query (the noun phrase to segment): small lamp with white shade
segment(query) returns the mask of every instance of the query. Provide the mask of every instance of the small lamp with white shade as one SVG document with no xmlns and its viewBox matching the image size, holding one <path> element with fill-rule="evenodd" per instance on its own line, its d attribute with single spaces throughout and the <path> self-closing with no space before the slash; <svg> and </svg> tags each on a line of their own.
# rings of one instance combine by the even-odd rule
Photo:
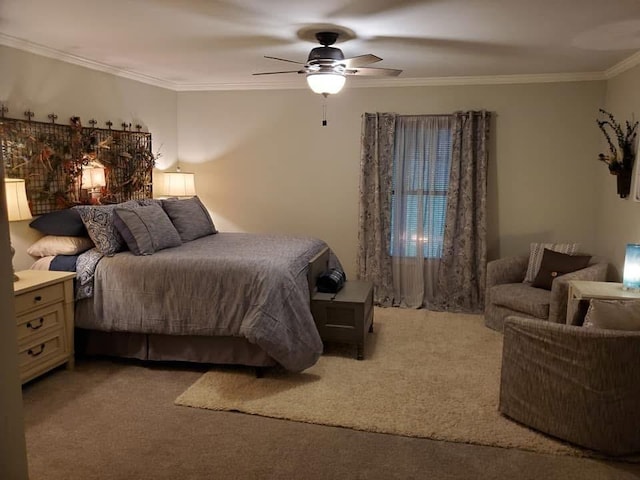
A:
<svg viewBox="0 0 640 480">
<path fill-rule="evenodd" d="M 32 217 L 28 202 L 26 191 L 26 184 L 24 179 L 5 178 L 4 181 L 8 219 L 10 222 L 15 221 L 19 221 L 30 220 Z M 16 250 L 11 245 L 11 250 L 12 258 Z M 14 272 L 14 282 L 19 279 Z"/>
<path fill-rule="evenodd" d="M 104 167 L 100 164 L 96 162 L 90 162 L 89 165 L 82 167 L 82 188 L 87 190 L 89 192 L 91 199 L 98 200 L 101 195 L 101 188 L 106 186 L 105 171 Z"/>
<path fill-rule="evenodd" d="M 195 177 L 194 173 L 182 172 L 178 164 L 175 172 L 163 172 L 163 177 L 161 191 L 161 195 L 171 197 L 191 197 L 196 195 L 195 186 Z"/>
</svg>

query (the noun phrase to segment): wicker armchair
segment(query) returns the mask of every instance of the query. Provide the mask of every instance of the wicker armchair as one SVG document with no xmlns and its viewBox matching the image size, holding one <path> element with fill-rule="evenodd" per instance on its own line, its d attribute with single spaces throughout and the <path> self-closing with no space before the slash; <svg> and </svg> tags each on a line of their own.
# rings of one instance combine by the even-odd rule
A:
<svg viewBox="0 0 640 480">
<path fill-rule="evenodd" d="M 544 320 L 555 323 L 565 323 L 568 297 L 568 281 L 573 280 L 605 281 L 609 264 L 598 257 L 593 257 L 588 267 L 577 271 L 560 276 L 554 280 L 550 291 L 539 288 L 532 287 L 530 283 L 523 283 L 526 274 L 529 257 L 524 256 L 508 257 L 492 261 L 487 264 L 487 271 L 485 297 L 485 325 L 495 330 L 502 331 L 504 320 L 507 316 L 513 315 Z"/>
<path fill-rule="evenodd" d="M 505 320 L 499 411 L 511 419 L 540 431 L 583 447 L 614 456 L 628 455 L 640 452 L 640 416 L 638 409 L 640 394 L 640 332 L 609 330 L 564 325 L 518 317 L 509 317 Z"/>
</svg>

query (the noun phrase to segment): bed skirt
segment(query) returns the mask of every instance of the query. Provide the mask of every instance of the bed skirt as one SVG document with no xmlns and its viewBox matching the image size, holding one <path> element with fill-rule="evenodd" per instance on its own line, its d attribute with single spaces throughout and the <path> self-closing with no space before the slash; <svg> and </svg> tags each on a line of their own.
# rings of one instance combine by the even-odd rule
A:
<svg viewBox="0 0 640 480">
<path fill-rule="evenodd" d="M 103 355 L 143 360 L 162 361 L 181 361 L 214 364 L 229 364 L 262 367 L 273 366 L 277 363 L 258 346 L 250 343 L 243 338 L 226 336 L 220 337 L 188 336 L 181 336 L 119 332 L 106 332 L 76 328 L 75 333 L 75 341 L 76 355 Z"/>
</svg>

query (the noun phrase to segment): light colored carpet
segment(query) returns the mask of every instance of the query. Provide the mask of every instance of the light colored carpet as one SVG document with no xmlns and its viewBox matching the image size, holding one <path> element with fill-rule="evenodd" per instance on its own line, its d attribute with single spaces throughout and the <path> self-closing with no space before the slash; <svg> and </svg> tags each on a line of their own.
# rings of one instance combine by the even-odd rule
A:
<svg viewBox="0 0 640 480">
<path fill-rule="evenodd" d="M 216 368 L 208 372 L 176 399 L 175 404 L 205 409 L 235 411 L 270 417 L 377 432 L 475 444 L 514 448 L 545 453 L 588 456 L 590 452 L 572 447 L 507 420 L 498 413 L 498 404 L 502 335 L 485 327 L 481 316 L 430 312 L 423 310 L 375 309 L 375 332 L 368 335 L 364 361 L 355 361 L 353 349 L 329 347 L 315 366 L 299 374 L 275 371 L 258 380 L 250 369 Z"/>
</svg>

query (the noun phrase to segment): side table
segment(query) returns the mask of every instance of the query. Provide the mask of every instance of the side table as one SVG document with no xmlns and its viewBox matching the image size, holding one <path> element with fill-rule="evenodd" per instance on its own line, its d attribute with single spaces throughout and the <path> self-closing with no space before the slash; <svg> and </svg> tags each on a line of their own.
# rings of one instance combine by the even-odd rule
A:
<svg viewBox="0 0 640 480">
<path fill-rule="evenodd" d="M 373 283 L 366 281 L 353 280 L 344 282 L 344 287 L 336 294 L 315 292 L 312 296 L 311 303 L 311 311 L 320 335 L 323 341 L 331 341 L 356 345 L 356 357 L 359 361 L 364 359 L 364 344 L 366 332 L 373 332 Z"/>
<path fill-rule="evenodd" d="M 627 291 L 622 289 L 622 283 L 573 280 L 568 282 L 569 284 L 567 309 L 566 324 L 571 325 L 580 325 L 584 316 L 584 308 L 581 312 L 581 306 L 589 300 L 594 299 L 629 300 L 635 299 L 640 300 L 640 292 Z"/>
<path fill-rule="evenodd" d="M 16 325 L 18 332 L 18 351 L 20 373 L 22 384 L 66 362 L 67 368 L 72 369 L 74 365 L 74 309 L 73 280 L 76 273 L 35 270 L 24 270 L 16 273 L 20 279 L 14 282 Z"/>
</svg>

